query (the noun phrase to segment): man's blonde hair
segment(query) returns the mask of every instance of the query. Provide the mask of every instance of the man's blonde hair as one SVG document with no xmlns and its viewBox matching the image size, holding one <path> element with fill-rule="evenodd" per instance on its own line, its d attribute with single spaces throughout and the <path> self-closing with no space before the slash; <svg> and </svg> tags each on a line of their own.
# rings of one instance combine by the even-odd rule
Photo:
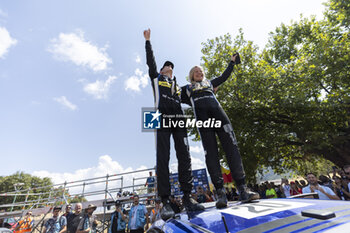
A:
<svg viewBox="0 0 350 233">
<path fill-rule="evenodd" d="M 194 80 L 194 72 L 195 68 L 199 68 L 203 73 L 203 81 L 205 78 L 205 76 L 203 68 L 200 66 L 196 66 L 192 67 L 189 73 L 189 81 L 192 83 L 196 82 Z"/>
</svg>

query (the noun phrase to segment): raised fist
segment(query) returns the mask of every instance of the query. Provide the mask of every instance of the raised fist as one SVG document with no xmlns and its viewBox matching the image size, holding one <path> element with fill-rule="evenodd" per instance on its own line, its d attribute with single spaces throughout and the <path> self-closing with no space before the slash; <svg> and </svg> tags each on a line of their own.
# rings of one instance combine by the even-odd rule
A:
<svg viewBox="0 0 350 233">
<path fill-rule="evenodd" d="M 239 53 L 234 53 L 236 54 L 232 55 L 231 60 L 236 64 L 240 64 L 241 62 L 240 56 Z"/>
<path fill-rule="evenodd" d="M 145 32 L 143 32 L 145 40 L 150 40 L 151 30 L 149 29 L 145 30 L 143 31 Z"/>
</svg>

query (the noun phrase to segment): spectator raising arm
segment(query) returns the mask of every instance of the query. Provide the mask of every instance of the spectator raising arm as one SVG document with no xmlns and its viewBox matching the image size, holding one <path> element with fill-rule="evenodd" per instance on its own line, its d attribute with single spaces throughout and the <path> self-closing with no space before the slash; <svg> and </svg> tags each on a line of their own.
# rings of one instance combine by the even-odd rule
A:
<svg viewBox="0 0 350 233">
<path fill-rule="evenodd" d="M 340 200 L 340 199 L 336 194 L 335 196 L 334 192 L 327 187 L 322 187 L 318 185 L 316 186 L 310 185 L 310 188 L 311 192 L 315 192 L 317 190 L 319 191 L 328 197 L 329 199 L 334 200 Z"/>
</svg>

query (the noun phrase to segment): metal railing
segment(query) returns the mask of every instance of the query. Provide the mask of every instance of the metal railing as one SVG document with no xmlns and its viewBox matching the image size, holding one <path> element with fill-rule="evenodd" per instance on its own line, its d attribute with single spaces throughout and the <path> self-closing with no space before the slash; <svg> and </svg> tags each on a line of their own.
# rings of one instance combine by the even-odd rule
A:
<svg viewBox="0 0 350 233">
<path fill-rule="evenodd" d="M 141 173 L 150 171 L 154 171 L 154 167 L 135 171 L 109 175 L 81 180 L 72 181 L 51 185 L 20 190 L 17 189 L 13 191 L 4 193 L 0 193 L 0 198 L 14 198 L 13 203 L 0 204 L 0 218 L 10 218 L 19 217 L 17 223 L 25 216 L 28 211 L 32 212 L 33 216 L 40 217 L 40 221 L 37 221 L 32 230 L 42 232 L 38 224 L 42 223 L 54 206 L 60 206 L 64 207 L 68 204 L 75 198 L 86 199 L 86 201 L 81 203 L 85 209 L 90 203 L 96 205 L 99 209 L 104 208 L 100 213 L 100 219 L 102 223 L 102 227 L 99 232 L 106 230 L 109 225 L 108 210 L 118 197 L 126 203 L 131 202 L 129 198 L 125 197 L 126 193 L 133 193 L 136 191 L 140 196 L 141 200 L 152 196 L 156 196 L 156 193 L 146 194 L 146 188 L 145 184 L 148 177 Z M 17 197 L 22 197 L 25 196 L 25 200 L 18 201 Z M 131 184 L 125 183 L 125 177 L 127 177 Z M 145 181 L 141 184 L 137 184 L 143 180 Z M 19 211 L 14 211 L 14 209 L 22 209 Z"/>
</svg>

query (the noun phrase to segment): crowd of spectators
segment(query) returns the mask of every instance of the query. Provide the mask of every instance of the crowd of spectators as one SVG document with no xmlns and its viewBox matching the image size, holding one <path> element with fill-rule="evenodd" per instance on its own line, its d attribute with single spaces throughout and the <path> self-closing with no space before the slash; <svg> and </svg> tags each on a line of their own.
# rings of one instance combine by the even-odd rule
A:
<svg viewBox="0 0 350 233">
<path fill-rule="evenodd" d="M 321 175 L 317 177 L 314 173 L 310 173 L 306 174 L 305 179 L 293 180 L 289 180 L 285 178 L 282 178 L 280 184 L 276 184 L 272 182 L 267 181 L 258 185 L 248 185 L 249 189 L 260 194 L 261 199 L 278 198 L 285 198 L 308 193 L 317 193 L 318 199 L 329 200 L 350 200 L 350 195 L 349 191 L 350 185 L 350 166 L 345 166 L 344 169 L 335 169 L 332 176 Z M 212 202 L 216 200 L 217 195 L 215 189 L 212 191 L 201 186 L 198 186 L 192 196 L 198 203 Z M 149 217 L 148 222 L 145 215 L 145 227 L 153 223 L 160 218 L 159 213 L 162 206 L 161 201 L 156 199 L 154 202 L 146 201 L 146 204 L 155 206 L 148 210 Z M 179 213 L 183 209 L 181 197 L 177 197 L 171 196 L 171 204 L 176 213 Z M 226 188 L 226 194 L 229 201 L 239 201 L 239 194 L 235 188 Z M 129 214 L 130 218 L 132 215 L 130 212 Z"/>
<path fill-rule="evenodd" d="M 82 212 L 82 203 L 75 203 L 74 213 L 71 209 L 73 205 L 67 205 L 63 214 L 60 214 L 62 210 L 61 206 L 55 206 L 52 211 L 52 216 L 48 219 L 42 222 L 41 228 L 41 232 L 46 233 L 96 233 L 96 228 L 98 224 L 96 217 L 93 213 L 97 207 L 91 204 Z"/>
<path fill-rule="evenodd" d="M 259 193 L 261 199 L 278 198 L 286 198 L 297 195 L 311 193 L 317 193 L 319 199 L 328 200 L 350 200 L 350 165 L 346 165 L 343 169 L 334 168 L 333 172 L 329 173 L 331 174 L 317 176 L 311 172 L 305 175 L 305 179 L 290 181 L 288 179 L 282 178 L 281 183 L 277 185 L 273 182 L 269 182 L 267 181 L 259 185 L 254 185 L 256 186 L 249 185 L 250 189 Z"/>
<path fill-rule="evenodd" d="M 280 198 L 288 198 L 297 195 L 312 193 L 317 195 L 319 199 L 330 200 L 350 200 L 350 165 L 346 165 L 343 169 L 334 168 L 333 172 L 329 174 L 317 176 L 311 172 L 305 175 L 305 179 L 291 180 L 282 177 L 280 184 L 267 181 L 258 185 L 248 185 L 249 189 L 259 193 L 261 199 Z M 143 232 L 148 229 L 149 225 L 160 219 L 160 211 L 162 207 L 161 201 L 154 196 L 146 195 L 146 197 L 141 203 L 138 194 L 126 191 L 117 195 L 117 200 L 114 204 L 114 212 L 111 213 L 111 218 L 108 233 L 118 233 L 127 232 L 134 233 Z M 61 207 L 55 207 L 52 213 L 52 217 L 43 223 L 42 228 L 42 232 L 47 233 L 94 233 L 98 224 L 96 217 L 93 213 L 96 209 L 96 206 L 90 205 L 83 211 L 81 202 L 74 204 L 74 211 L 72 211 L 72 205 L 67 205 L 63 214 L 60 216 Z M 212 202 L 216 201 L 217 195 L 215 189 L 212 191 L 201 186 L 198 186 L 192 196 L 198 203 Z M 180 213 L 183 209 L 182 200 L 180 196 L 170 196 L 171 206 L 175 213 Z M 228 201 L 239 201 L 239 194 L 235 188 L 226 188 L 226 193 Z M 30 219 L 31 212 L 28 212 L 26 216 L 19 225 L 16 230 L 20 232 L 25 232 L 24 228 L 21 230 L 19 226 L 30 228 L 23 223 L 31 222 Z M 148 177 L 146 185 L 148 186 L 147 193 L 154 192 L 154 180 Z M 124 200 L 131 200 L 129 202 Z"/>
<path fill-rule="evenodd" d="M 308 193 L 317 194 L 318 198 L 322 200 L 350 200 L 350 165 L 346 165 L 343 169 L 338 169 L 334 168 L 334 170 L 331 174 L 317 176 L 311 172 L 305 175 L 304 179 L 290 180 L 283 178 L 279 184 L 267 181 L 258 185 L 248 185 L 249 189 L 259 193 L 261 199 L 278 198 L 287 198 Z M 216 201 L 217 196 L 215 189 L 212 191 L 201 186 L 198 186 L 195 193 L 191 196 L 199 203 L 211 202 Z M 159 211 L 161 208 L 161 203 L 156 201 L 155 203 L 150 202 L 146 203 L 155 205 L 154 209 L 151 209 L 149 213 L 151 217 L 148 223 L 152 223 L 160 218 L 159 215 Z M 171 201 L 172 207 L 177 214 L 183 209 L 181 197 L 177 197 L 171 196 Z M 239 201 L 239 194 L 235 188 L 226 188 L 226 194 L 229 201 Z"/>
<path fill-rule="evenodd" d="M 291 181 L 285 178 L 282 178 L 279 184 L 267 181 L 263 183 L 254 185 L 249 184 L 248 186 L 250 190 L 254 191 L 259 193 L 261 199 L 280 198 L 287 198 L 302 194 L 313 193 L 317 193 L 318 199 L 329 200 L 350 200 L 350 165 L 346 165 L 341 169 L 334 167 L 332 172 L 326 175 L 321 175 L 317 177 L 314 173 L 311 172 L 305 175 L 305 179 L 295 180 Z M 192 196 L 200 203 L 215 201 L 215 190 L 212 192 L 209 190 L 199 186 L 196 193 Z M 226 194 L 229 201 L 236 201 L 240 198 L 235 188 L 226 188 Z"/>
</svg>

